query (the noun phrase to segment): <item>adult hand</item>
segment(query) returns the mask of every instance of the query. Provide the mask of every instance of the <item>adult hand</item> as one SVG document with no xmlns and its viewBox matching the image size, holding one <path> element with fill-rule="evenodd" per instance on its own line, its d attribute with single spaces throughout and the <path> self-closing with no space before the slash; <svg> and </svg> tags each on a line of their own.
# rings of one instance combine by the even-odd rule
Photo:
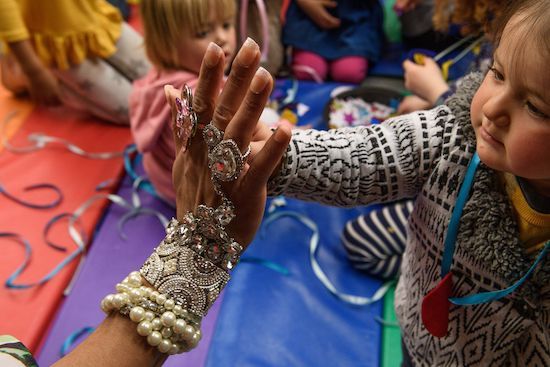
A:
<svg viewBox="0 0 550 367">
<path fill-rule="evenodd" d="M 274 134 L 263 125 L 258 125 L 258 120 L 270 94 L 273 82 L 269 73 L 263 68 L 258 69 L 260 53 L 257 43 L 249 39 L 243 46 L 235 58 L 230 74 L 220 95 L 219 89 L 223 79 L 224 57 L 222 50 L 212 42 L 205 54 L 193 100 L 193 107 L 198 116 L 199 122 L 204 124 L 212 120 L 218 128 L 225 131 L 223 139 L 231 139 L 236 142 L 241 152 L 245 152 L 251 141 L 255 138 L 254 155 L 249 158 L 240 176 L 234 181 L 222 184 L 222 190 L 235 206 L 236 218 L 228 225 L 228 231 L 241 245 L 246 246 L 251 242 L 261 222 L 267 195 L 267 181 L 275 168 L 279 165 L 290 139 L 290 129 L 280 127 Z M 219 197 L 214 193 L 208 167 L 207 148 L 200 131 L 192 139 L 189 147 L 186 151 L 182 150 L 182 142 L 175 133 L 176 157 L 173 168 L 173 181 L 176 193 L 177 217 L 181 220 L 187 211 L 192 211 L 200 204 L 211 206 L 219 205 Z M 180 92 L 171 87 L 167 87 L 167 96 L 172 107 L 172 119 L 175 120 L 175 99 Z"/>
<path fill-rule="evenodd" d="M 429 109 L 434 106 L 429 102 L 415 95 L 405 96 L 401 102 L 398 107 L 397 112 L 398 115 L 405 114 L 421 110 L 425 110 Z"/>
<path fill-rule="evenodd" d="M 439 97 L 449 89 L 448 85 L 444 79 L 438 64 L 432 59 L 428 57 L 424 57 L 424 64 L 417 64 L 409 60 L 405 60 L 403 64 L 404 71 L 405 87 L 416 95 L 434 105 Z"/>
<path fill-rule="evenodd" d="M 335 17 L 328 12 L 327 9 L 337 7 L 337 1 L 331 0 L 296 0 L 297 4 L 308 16 L 311 20 L 321 28 L 326 29 L 331 29 L 338 28 L 341 22 L 339 18 Z"/>
</svg>

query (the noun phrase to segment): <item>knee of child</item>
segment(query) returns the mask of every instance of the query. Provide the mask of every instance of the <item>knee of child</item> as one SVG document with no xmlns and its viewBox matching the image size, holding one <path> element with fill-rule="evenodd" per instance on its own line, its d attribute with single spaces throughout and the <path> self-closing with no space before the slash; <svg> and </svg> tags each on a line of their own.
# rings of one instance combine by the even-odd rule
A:
<svg viewBox="0 0 550 367">
<path fill-rule="evenodd" d="M 331 76 L 334 81 L 358 84 L 364 80 L 367 74 L 368 68 L 368 61 L 366 58 L 354 56 L 344 57 L 333 61 L 330 68 Z"/>
<path fill-rule="evenodd" d="M 326 79 L 328 72 L 328 62 L 321 56 L 311 52 L 300 50 L 295 50 L 292 62 L 292 71 L 296 78 L 302 80 L 313 80 L 322 81 Z"/>
</svg>

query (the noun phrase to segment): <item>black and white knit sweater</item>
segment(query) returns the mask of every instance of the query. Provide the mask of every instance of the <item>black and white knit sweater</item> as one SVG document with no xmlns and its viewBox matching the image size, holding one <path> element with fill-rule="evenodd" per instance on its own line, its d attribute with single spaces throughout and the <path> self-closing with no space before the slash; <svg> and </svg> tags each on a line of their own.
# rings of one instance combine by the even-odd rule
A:
<svg viewBox="0 0 550 367">
<path fill-rule="evenodd" d="M 470 106 L 472 98 L 482 79 L 482 75 L 474 74 L 464 80 L 459 90 L 446 104 L 435 109 L 398 117 L 376 126 L 326 131 L 295 131 L 280 173 L 270 184 L 270 195 L 283 194 L 290 197 L 340 206 L 354 206 L 416 197 L 415 207 L 409 221 L 408 241 L 396 294 L 395 304 L 405 344 L 415 364 L 421 366 L 550 366 L 550 260 L 546 260 L 533 277 L 512 295 L 501 300 L 474 306 L 451 306 L 448 336 L 440 339 L 430 335 L 421 322 L 421 300 L 440 280 L 440 266 L 444 241 L 451 215 L 467 166 L 475 151 L 475 135 L 470 122 Z M 453 296 L 458 297 L 480 292 L 504 289 L 521 277 L 533 261 L 525 252 L 519 240 L 517 227 L 508 198 L 500 182 L 498 173 L 481 164 L 461 219 L 452 269 L 454 276 Z"/>
</svg>

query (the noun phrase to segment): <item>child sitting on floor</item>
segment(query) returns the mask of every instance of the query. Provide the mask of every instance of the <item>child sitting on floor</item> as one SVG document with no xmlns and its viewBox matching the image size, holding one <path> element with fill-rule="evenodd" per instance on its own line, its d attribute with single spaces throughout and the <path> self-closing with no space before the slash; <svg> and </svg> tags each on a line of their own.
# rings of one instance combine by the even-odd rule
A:
<svg viewBox="0 0 550 367">
<path fill-rule="evenodd" d="M 369 63 L 377 60 L 380 54 L 383 37 L 383 12 L 379 0 L 301 0 L 291 1 L 289 5 L 287 0 L 283 8 L 288 6 L 283 29 L 283 44 L 293 47 L 292 63 L 291 67 L 294 74 L 298 79 L 313 80 L 321 81 L 326 79 L 329 73 L 333 80 L 341 82 L 359 83 L 367 76 Z"/>
<path fill-rule="evenodd" d="M 143 23 L 146 52 L 155 67 L 143 78 L 134 83 L 134 88 L 130 96 L 130 114 L 131 130 L 139 152 L 143 153 L 143 164 L 146 172 L 159 195 L 170 203 L 175 203 L 175 195 L 172 183 L 172 167 L 175 149 L 170 118 L 170 109 L 165 100 L 164 85 L 169 84 L 180 86 L 186 84 L 193 88 L 197 81 L 202 59 L 210 42 L 214 42 L 222 48 L 225 55 L 226 67 L 230 64 L 236 48 L 236 36 L 234 24 L 235 12 L 235 2 L 231 0 L 168 0 L 164 1 L 150 0 L 142 0 L 140 7 Z"/>
</svg>

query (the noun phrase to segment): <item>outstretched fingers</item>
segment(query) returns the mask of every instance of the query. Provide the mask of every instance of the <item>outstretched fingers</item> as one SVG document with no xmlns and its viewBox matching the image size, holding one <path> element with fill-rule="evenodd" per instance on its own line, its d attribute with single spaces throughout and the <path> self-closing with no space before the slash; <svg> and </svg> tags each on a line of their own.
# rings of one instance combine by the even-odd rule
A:
<svg viewBox="0 0 550 367">
<path fill-rule="evenodd" d="M 226 81 L 222 92 L 219 97 L 218 103 L 213 115 L 212 119 L 216 127 L 224 131 L 239 108 L 247 92 L 250 83 L 254 76 L 260 61 L 260 52 L 259 47 L 252 39 L 248 38 L 243 45 L 236 56 L 232 64 L 231 71 Z"/>
<path fill-rule="evenodd" d="M 273 80 L 269 72 L 261 66 L 253 77 L 245 97 L 233 118 L 227 127 L 225 133 L 224 138 L 234 140 L 237 144 L 242 152 L 246 151 L 251 140 L 257 124 L 271 92 L 273 84 Z"/>
</svg>

